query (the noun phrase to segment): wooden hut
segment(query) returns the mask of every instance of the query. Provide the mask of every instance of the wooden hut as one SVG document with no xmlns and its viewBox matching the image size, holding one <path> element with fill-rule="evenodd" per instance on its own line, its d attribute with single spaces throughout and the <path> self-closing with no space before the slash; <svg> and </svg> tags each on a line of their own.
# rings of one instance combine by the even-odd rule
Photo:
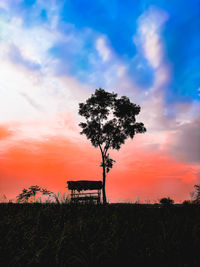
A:
<svg viewBox="0 0 200 267">
<path fill-rule="evenodd" d="M 102 182 L 100 181 L 81 180 L 77 181 L 67 181 L 68 187 L 67 185 L 68 188 L 71 192 L 71 201 L 74 203 L 80 202 L 83 203 L 92 203 L 90 202 L 96 203 L 100 203 L 101 197 Z M 83 191 L 87 191 L 88 192 L 83 192 Z"/>
</svg>

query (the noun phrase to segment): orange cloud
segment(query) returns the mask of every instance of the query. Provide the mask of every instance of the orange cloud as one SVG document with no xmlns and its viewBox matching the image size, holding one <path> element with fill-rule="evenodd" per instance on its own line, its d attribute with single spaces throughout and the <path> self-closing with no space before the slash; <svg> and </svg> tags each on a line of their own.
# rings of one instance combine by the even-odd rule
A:
<svg viewBox="0 0 200 267">
<path fill-rule="evenodd" d="M 135 201 L 140 194 L 140 200 L 144 201 L 146 199 L 156 201 L 160 198 L 165 196 L 169 196 L 175 200 L 180 201 L 190 198 L 189 194 L 193 189 L 194 184 L 198 182 L 197 175 L 200 170 L 200 166 L 188 164 L 189 165 L 176 161 L 169 156 L 157 153 L 147 153 L 141 154 L 134 153 L 132 160 L 129 159 L 125 170 L 120 170 L 120 167 L 113 169 L 112 178 L 108 183 L 111 198 L 119 199 L 123 199 Z"/>
<path fill-rule="evenodd" d="M 55 137 L 42 142 L 21 142 L 11 147 L 1 155 L 0 177 L 0 194 L 6 194 L 8 198 L 13 198 L 20 193 L 22 189 L 36 184 L 40 186 L 56 192 L 61 191 L 65 191 L 66 181 L 69 180 L 88 179 L 93 180 L 100 180 L 102 173 L 99 164 L 101 160 L 99 150 L 92 147 L 89 141 L 88 142 L 76 143 L 61 137 Z M 193 186 L 197 181 L 197 174 L 200 170 L 196 165 L 187 165 L 183 163 L 175 161 L 168 156 L 157 153 L 157 154 L 137 150 L 135 151 L 130 150 L 127 159 L 124 153 L 129 149 L 126 147 L 119 152 L 113 153 L 114 157 L 117 161 L 113 168 L 108 175 L 106 187 L 108 199 L 111 201 L 136 201 L 140 192 L 140 200 L 143 201 L 148 198 L 152 201 L 157 201 L 159 197 L 170 196 L 176 201 L 181 201 L 189 198 L 189 192 L 193 191 Z"/>
<path fill-rule="evenodd" d="M 0 125 L 0 140 L 3 140 L 8 138 L 13 135 L 12 131 L 9 130 L 9 128 L 3 125 Z"/>
<path fill-rule="evenodd" d="M 1 161 L 0 172 L 1 176 L 0 181 L 1 193 L 4 193 L 10 197 L 16 196 L 22 188 L 37 184 L 55 192 L 62 190 L 65 190 L 66 180 L 87 179 L 100 179 L 100 176 L 98 172 L 100 168 L 96 167 L 99 162 L 98 153 L 93 147 L 83 144 L 79 145 L 63 138 L 51 138 L 50 140 L 43 142 L 21 142 L 10 148 L 1 155 Z M 13 195 L 15 191 L 15 195 Z"/>
</svg>

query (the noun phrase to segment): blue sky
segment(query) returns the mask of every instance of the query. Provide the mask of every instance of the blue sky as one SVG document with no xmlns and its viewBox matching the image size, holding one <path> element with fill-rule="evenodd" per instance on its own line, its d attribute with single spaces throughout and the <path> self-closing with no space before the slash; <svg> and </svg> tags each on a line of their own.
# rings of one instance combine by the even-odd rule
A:
<svg viewBox="0 0 200 267">
<path fill-rule="evenodd" d="M 60 60 L 57 72 L 63 75 L 66 67 L 70 75 L 74 76 L 78 79 L 95 86 L 97 81 L 91 82 L 91 73 L 101 73 L 103 69 L 111 67 L 109 66 L 102 66 L 98 60 L 98 54 L 95 48 L 95 39 L 100 35 L 104 36 L 107 44 L 116 56 L 118 60 L 127 66 L 127 70 L 132 80 L 146 90 L 151 87 L 153 80 L 153 72 L 151 67 L 140 52 L 139 49 L 133 41 L 133 36 L 137 35 L 138 22 L 138 18 L 147 10 L 152 7 L 168 14 L 168 18 L 162 27 L 160 34 L 165 52 L 165 60 L 170 64 L 171 78 L 165 98 L 165 100 L 170 102 L 199 100 L 198 89 L 200 86 L 199 66 L 200 62 L 200 18 L 200 0 L 184 1 L 181 0 L 177 1 L 125 1 L 92 1 L 86 0 L 50 1 L 45 5 L 45 1 L 27 0 L 25 1 L 10 1 L 8 16 L 20 15 L 23 20 L 23 27 L 31 27 L 39 25 L 51 24 L 53 19 L 57 18 L 58 22 L 56 28 L 66 36 L 71 35 L 75 37 L 68 41 L 60 40 L 52 45 L 49 50 L 50 55 Z M 103 76 L 99 85 L 105 86 L 106 84 Z M 1 8 L 2 15 L 7 13 Z M 141 64 L 143 67 L 139 69 L 136 66 Z"/>
<path fill-rule="evenodd" d="M 138 49 L 133 41 L 133 36 L 137 34 L 138 19 L 145 11 L 152 7 L 162 10 L 168 14 L 168 18 L 162 28 L 160 35 L 163 41 L 165 52 L 165 59 L 170 63 L 172 80 L 170 82 L 166 96 L 166 101 L 172 102 L 178 100 L 187 101 L 195 99 L 199 100 L 198 89 L 200 85 L 199 69 L 200 59 L 200 18 L 200 0 L 184 1 L 125 1 L 91 1 L 87 0 L 83 1 L 78 0 L 60 1 L 51 1 L 47 4 L 43 1 L 29 0 L 31 1 L 18 1 L 10 7 L 12 14 L 20 14 L 22 18 L 25 27 L 32 27 L 33 25 L 51 23 L 54 16 L 58 16 L 58 22 L 57 29 L 66 35 L 73 34 L 77 37 L 69 42 L 61 41 L 56 43 L 50 48 L 49 53 L 60 60 L 60 67 L 58 72 L 64 72 L 63 67 L 70 61 L 70 65 L 68 68 L 69 73 L 82 81 L 90 83 L 90 76 L 93 71 L 100 72 L 102 66 L 98 62 L 98 55 L 95 55 L 95 47 L 94 40 L 99 35 L 103 35 L 107 43 L 120 61 L 124 63 L 128 68 L 131 79 L 143 87 L 148 90 L 152 84 L 153 73 L 151 68 L 141 54 L 133 63 L 133 58 L 139 54 Z M 143 68 L 139 70 L 136 68 L 136 64 L 142 64 Z M 91 53 L 95 59 L 95 65 L 89 57 Z M 101 85 L 106 84 L 102 76 L 102 78 Z"/>
</svg>

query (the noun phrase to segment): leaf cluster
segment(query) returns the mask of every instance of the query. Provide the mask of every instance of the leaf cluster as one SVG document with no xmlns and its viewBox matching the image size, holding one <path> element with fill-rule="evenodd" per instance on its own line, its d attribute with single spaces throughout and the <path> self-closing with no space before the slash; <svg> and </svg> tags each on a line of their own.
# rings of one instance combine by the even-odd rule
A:
<svg viewBox="0 0 200 267">
<path fill-rule="evenodd" d="M 115 162 L 115 160 L 111 159 L 109 155 L 110 154 L 105 155 L 104 159 L 104 163 L 106 171 L 107 174 L 110 170 L 111 168 L 112 170 L 113 165 Z M 103 167 L 103 162 L 101 162 L 100 167 Z"/>
<path fill-rule="evenodd" d="M 107 92 L 103 89 L 99 88 L 95 92 L 85 103 L 79 103 L 79 115 L 84 116 L 87 122 L 82 122 L 78 125 L 82 128 L 81 134 L 85 134 L 86 136 L 91 142 L 94 147 L 102 147 L 102 151 L 105 155 L 110 148 L 119 150 L 122 144 L 124 144 L 125 140 L 129 137 L 133 139 L 136 133 L 142 133 L 146 132 L 146 128 L 145 128 L 143 123 L 137 122 L 135 116 L 139 114 L 140 110 L 140 106 L 132 103 L 128 97 L 124 96 L 117 98 L 117 94 Z"/>
</svg>

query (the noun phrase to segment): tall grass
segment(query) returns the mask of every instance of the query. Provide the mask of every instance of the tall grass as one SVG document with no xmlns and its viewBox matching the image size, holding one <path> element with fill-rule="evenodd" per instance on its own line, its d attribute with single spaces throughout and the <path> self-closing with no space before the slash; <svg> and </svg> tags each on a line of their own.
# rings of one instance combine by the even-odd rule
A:
<svg viewBox="0 0 200 267">
<path fill-rule="evenodd" d="M 54 198 L 56 203 L 59 204 L 65 204 L 70 203 L 70 197 L 66 192 L 62 193 L 64 192 L 58 192 L 58 193 L 53 195 Z"/>
<path fill-rule="evenodd" d="M 160 207 L 152 205 L 130 204 L 88 205 L 45 203 L 39 203 L 13 204 L 0 204 L 0 233 L 1 237 L 0 242 L 0 266 L 92 266 L 133 266 L 188 267 L 199 266 L 200 258 L 200 209 L 198 205 L 172 206 L 170 207 L 166 206 Z M 60 202 L 63 197 L 57 196 Z"/>
<path fill-rule="evenodd" d="M 66 203 L 64 204 L 70 203 L 70 198 L 69 194 L 66 193 L 68 192 L 63 192 L 59 191 L 58 193 L 53 193 L 53 191 L 51 195 L 41 195 L 43 194 L 31 196 L 25 201 L 21 202 L 22 203 L 44 203 L 48 204 L 53 203 L 62 204 Z M 1 195 L 0 196 L 0 203 L 20 203 L 17 198 L 11 199 L 8 200 L 5 194 Z"/>
</svg>

